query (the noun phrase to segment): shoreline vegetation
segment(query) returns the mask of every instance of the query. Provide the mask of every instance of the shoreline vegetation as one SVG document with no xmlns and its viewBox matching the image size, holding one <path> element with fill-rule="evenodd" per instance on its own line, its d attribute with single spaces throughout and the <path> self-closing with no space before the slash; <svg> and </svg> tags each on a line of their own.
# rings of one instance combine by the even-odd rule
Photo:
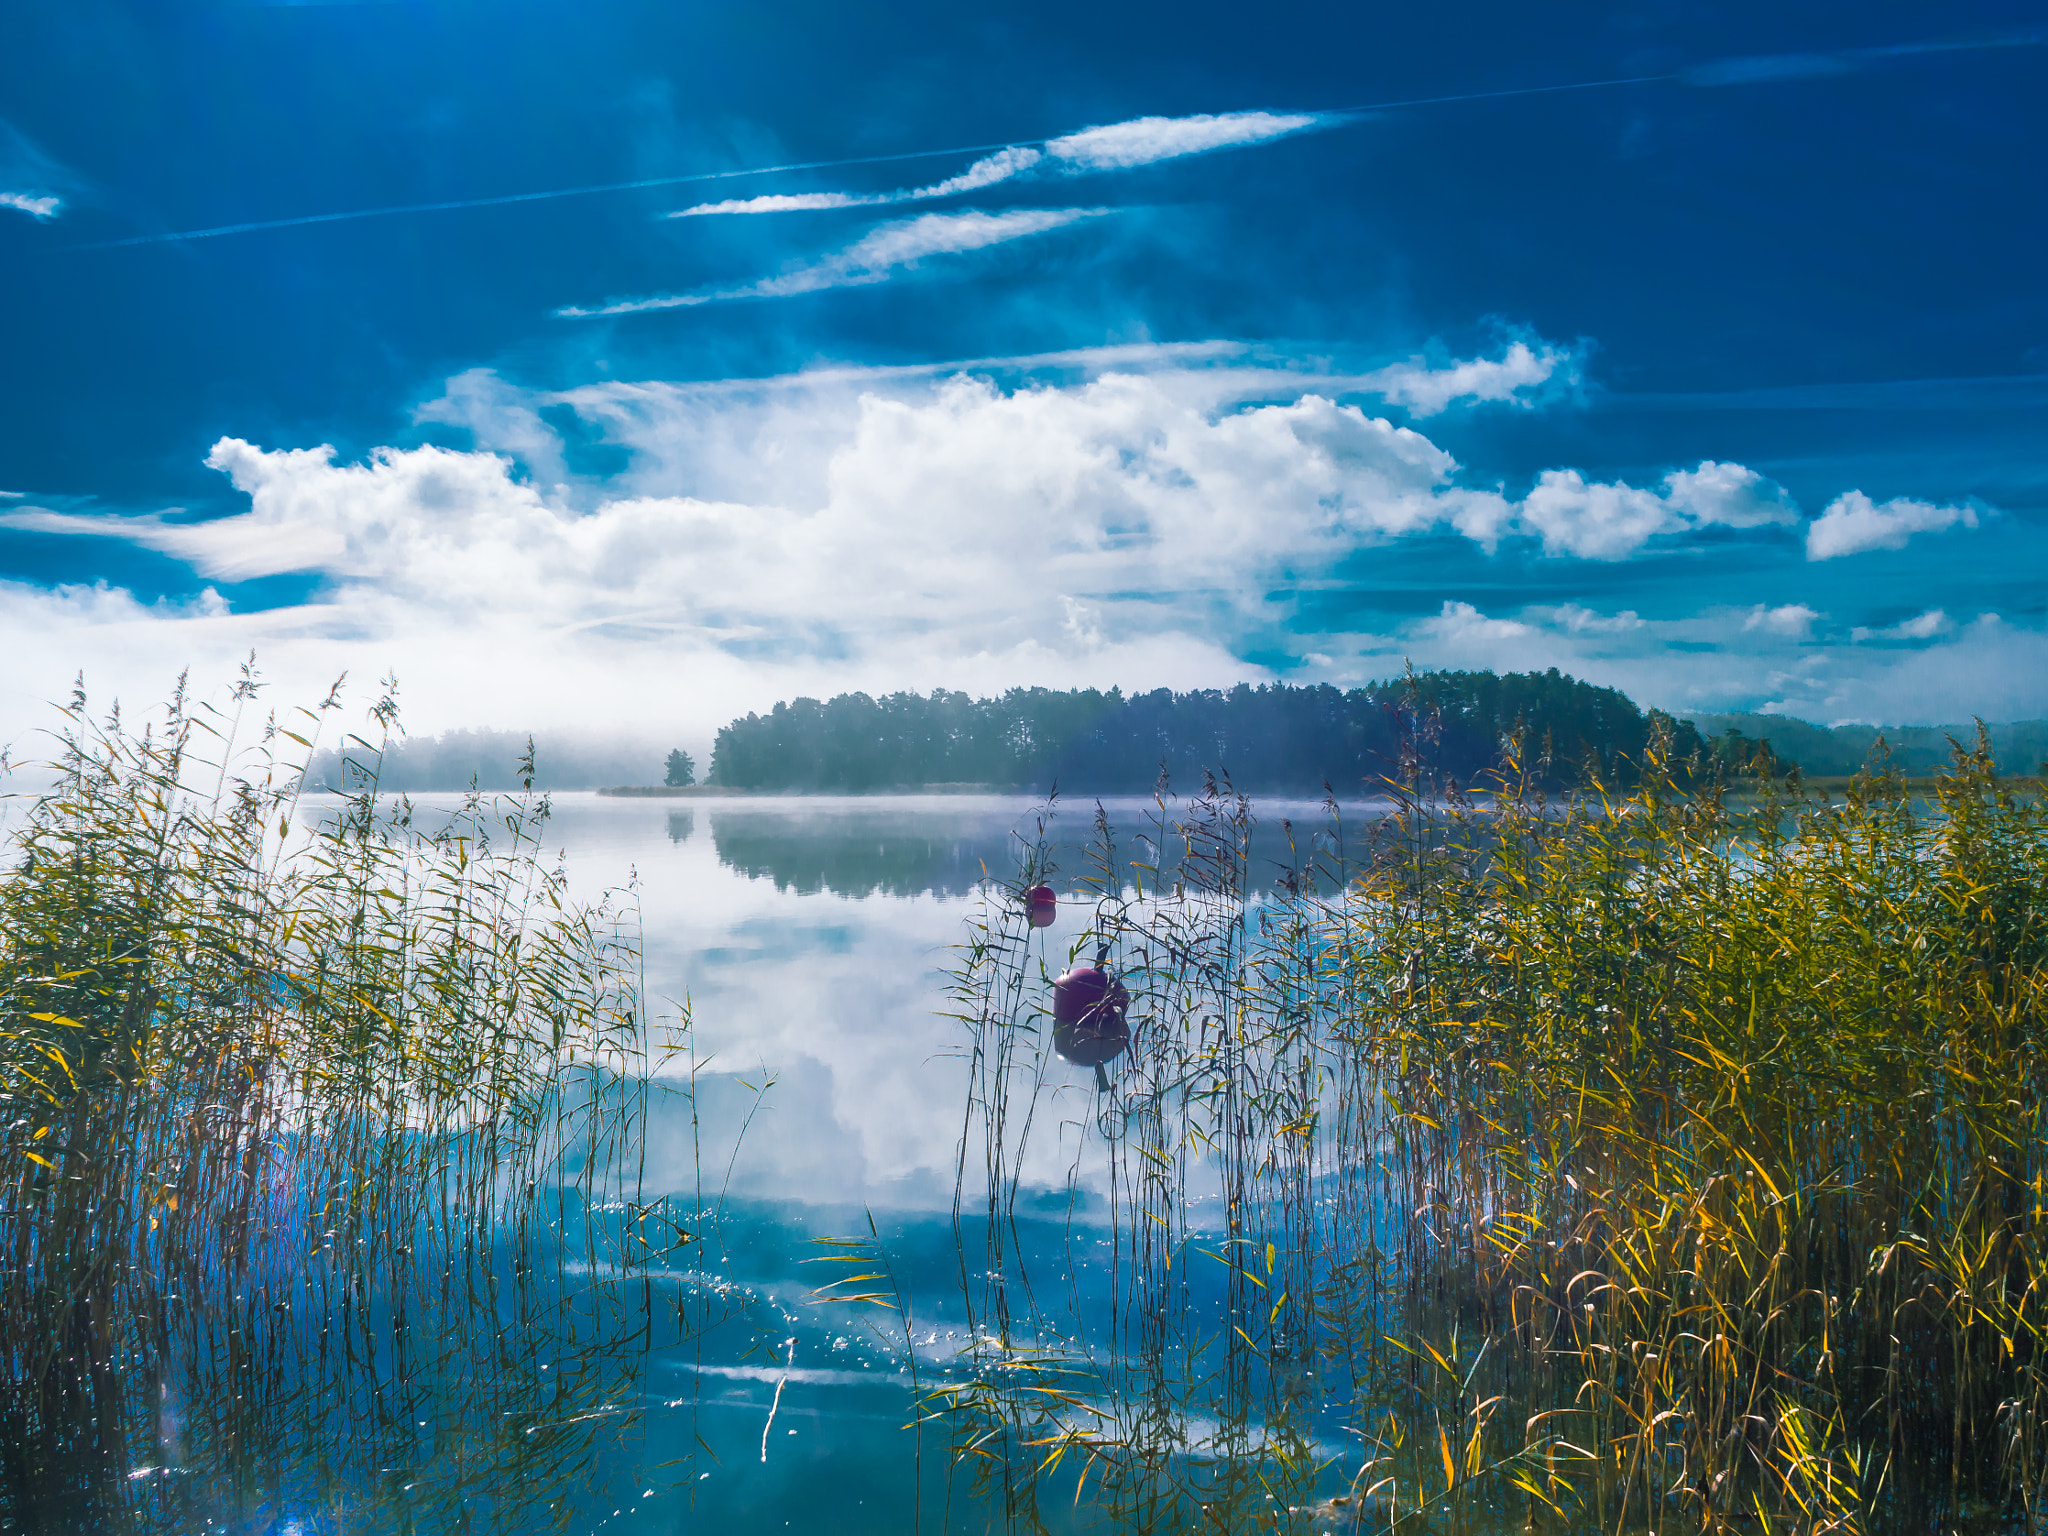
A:
<svg viewBox="0 0 2048 1536">
<path fill-rule="evenodd" d="M 1279 684 L 1185 693 L 1018 689 L 988 699 L 946 692 L 788 700 L 732 721 L 719 731 L 701 784 L 692 755 L 572 736 L 529 737 L 509 731 L 455 731 L 439 737 L 393 738 L 378 752 L 376 779 L 386 793 L 512 790 L 527 763 L 535 789 L 646 793 L 685 788 L 707 798 L 718 790 L 754 793 L 1022 793 L 1146 795 L 1163 767 L 1176 783 L 1193 783 L 1207 770 L 1255 793 L 1321 796 L 1326 783 L 1346 798 L 1378 793 L 1381 778 L 1397 774 L 1404 731 L 1440 772 L 1475 786 L 1500 766 L 1502 743 L 1517 733 L 1529 744 L 1527 771 L 1555 792 L 1596 775 L 1611 783 L 1629 782 L 1655 729 L 1668 732 L 1677 764 L 1697 756 L 1705 775 L 1733 778 L 1799 773 L 1835 788 L 1870 766 L 1930 781 L 1946 769 L 1952 742 L 1971 743 L 1976 725 L 1822 727 L 1785 716 L 1704 713 L 1685 720 L 1552 670 L 1545 673 L 1419 672 L 1349 690 Z M 1989 725 L 1990 746 L 2007 770 L 2035 774 L 2048 762 L 2048 720 Z M 354 793 L 365 783 L 366 766 L 341 750 L 311 754 L 306 791 Z M 1432 732 L 1412 729 L 1425 716 Z"/>
<path fill-rule="evenodd" d="M 1085 1496 L 1114 1531 L 1682 1532 L 1728 1536 L 2039 1532 L 2048 1491 L 2048 805 L 2010 791 L 1981 732 L 1922 797 L 1895 774 L 1865 773 L 1831 804 L 1776 779 L 1745 803 L 1682 779 L 1657 739 L 1635 784 L 1552 798 L 1514 760 L 1484 807 L 1442 777 L 1412 770 L 1393 814 L 1350 828 L 1336 814 L 1289 824 L 1297 862 L 1270 896 L 1250 884 L 1251 800 L 1213 778 L 1184 801 L 1162 792 L 1151 824 L 1113 826 L 1099 813 L 1087 868 L 1050 870 L 1045 825 L 961 945 L 950 988 L 973 1077 L 958 1196 L 963 1288 L 977 1325 L 970 1380 L 934 1390 L 957 1456 L 1018 1532 L 1044 1532 Z M 1112 1086 L 1056 1118 L 1109 1167 L 1108 1246 L 1120 1285 L 1106 1317 L 1069 1316 L 1061 1271 L 1021 1240 L 1017 1199 L 1040 1086 L 1060 1075 L 1043 1031 L 1046 983 L 1061 957 L 1034 948 L 1026 891 L 1050 877 L 1095 911 L 1065 959 L 1096 954 L 1129 991 L 1132 1044 Z M 1068 1238 L 1067 1267 L 1088 1264 L 1104 1241 L 1093 1227 Z"/>
<path fill-rule="evenodd" d="M 1545 752 L 1511 732 L 1481 796 L 1446 761 L 1441 710 L 1416 692 L 1394 710 L 1388 809 L 1280 821 L 1290 861 L 1278 881 L 1255 882 L 1251 797 L 1213 773 L 1119 825 L 1098 805 L 1083 868 L 1055 869 L 1051 801 L 1017 833 L 1012 878 L 985 881 L 945 983 L 967 1070 L 953 1218 L 964 1349 L 923 1363 L 881 1234 L 835 1242 L 862 1270 L 818 1302 L 899 1307 L 913 1423 L 943 1430 L 978 1525 L 1041 1536 L 1084 1501 L 1111 1531 L 1800 1534 L 2040 1531 L 2048 1467 L 2048 803 L 2003 774 L 1981 728 L 1922 794 L 1883 759 L 1827 797 L 1759 753 L 1742 795 L 1656 716 L 1640 749 L 1554 793 Z M 261 719 L 247 677 L 223 712 L 175 701 L 143 726 L 66 707 L 57 778 L 9 833 L 0 893 L 0 1523 L 31 1529 L 190 1529 L 204 1474 L 230 1479 L 236 1508 L 349 1502 L 363 1529 L 566 1523 L 593 1467 L 631 1463 L 651 1353 L 737 1319 L 773 1351 L 788 1323 L 698 1283 L 654 1301 L 669 1261 L 715 1274 L 721 1196 L 670 1206 L 642 1189 L 655 1069 L 690 1026 L 652 1014 L 632 907 L 576 904 L 542 851 L 546 796 L 472 797 L 432 835 L 376 783 L 377 741 L 355 741 L 368 784 L 295 842 L 295 799 L 329 708 Z M 1130 1050 L 1096 1087 L 1055 1059 L 1051 976 L 1092 957 L 1129 991 Z M 1062 1191 L 1025 1185 L 1034 1135 L 1089 1163 Z M 1070 944 L 1031 924 L 1038 883 L 1091 912 Z"/>
<path fill-rule="evenodd" d="M 813 792 L 801 790 L 751 790 L 716 784 L 682 786 L 610 786 L 597 788 L 594 793 L 600 796 L 634 798 L 786 798 Z M 875 797 L 908 796 L 1012 796 L 1031 793 L 1026 786 L 961 782 L 934 783 L 881 786 L 851 793 Z"/>
<path fill-rule="evenodd" d="M 81 692 L 62 711 L 54 779 L 8 831 L 0 877 L 0 1416 L 0 1528 L 57 1531 L 212 1528 L 202 1511 L 349 1507 L 351 1528 L 403 1530 L 422 1518 L 503 1523 L 567 1507 L 577 1473 L 638 1410 L 644 1322 L 602 1275 L 627 1236 L 605 1209 L 635 1211 L 651 1069 L 687 1019 L 658 1021 L 640 990 L 638 928 L 631 908 L 575 902 L 541 851 L 545 798 L 471 796 L 459 816 L 430 834 L 372 783 L 308 828 L 294 820 L 302 762 L 334 707 L 265 714 L 247 672 L 224 710 L 176 697 L 147 720 L 90 717 Z M 429 1416 L 471 1438 L 454 1457 L 419 1453 Z M 387 695 L 355 750 L 372 763 L 397 710 Z"/>
<path fill-rule="evenodd" d="M 1974 742 L 1978 723 L 1948 728 L 1819 727 L 1777 717 L 1708 715 L 1686 720 L 1553 670 L 1541 673 L 1418 672 L 1348 690 L 1279 684 L 1186 693 L 1013 689 L 996 699 L 944 693 L 797 699 L 732 722 L 717 734 L 708 782 L 737 788 L 848 791 L 927 781 L 970 780 L 1086 794 L 1144 794 L 1159 774 L 1185 785 L 1210 772 L 1244 791 L 1263 794 L 1373 793 L 1414 766 L 1468 788 L 1485 784 L 1503 769 L 1509 741 L 1522 743 L 1516 773 L 1554 793 L 1592 782 L 1629 786 L 1646 770 L 1652 740 L 1665 743 L 1669 775 L 1685 782 L 1819 775 L 1844 784 L 1865 769 L 1934 777 L 1947 769 L 1952 748 Z M 1989 726 L 1988 745 L 2010 769 L 2048 768 L 2048 721 Z"/>
<path fill-rule="evenodd" d="M 748 790 L 712 783 L 687 786 L 632 785 L 603 786 L 585 792 L 608 798 L 707 799 L 718 800 L 771 800 L 819 797 L 822 792 L 805 789 Z M 942 783 L 886 785 L 864 790 L 823 792 L 827 798 L 910 798 L 940 796 L 993 796 L 1015 798 L 1034 796 L 1037 792 L 1025 784 Z M 1845 795 L 1856 785 L 1856 775 L 1802 776 L 1801 787 L 1812 794 Z M 1771 780 L 1735 773 L 1722 780 L 1722 789 L 1732 797 L 1770 794 Z M 1907 794 L 1936 794 L 1944 780 L 1939 775 L 1897 775 L 1896 782 Z M 2003 777 L 2009 790 L 2039 794 L 2048 790 L 2048 776 L 2016 774 Z M 1496 792 L 1480 783 L 1467 790 L 1476 803 L 1488 803 Z M 340 796 L 345 792 L 326 785 L 308 786 L 305 793 Z"/>
</svg>

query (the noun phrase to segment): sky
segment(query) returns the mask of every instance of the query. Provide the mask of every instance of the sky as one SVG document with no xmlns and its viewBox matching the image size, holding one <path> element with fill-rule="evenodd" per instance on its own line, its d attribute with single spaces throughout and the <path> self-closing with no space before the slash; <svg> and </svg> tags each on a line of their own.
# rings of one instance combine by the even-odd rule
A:
<svg viewBox="0 0 2048 1536">
<path fill-rule="evenodd" d="M 272 4 L 76 2 L 0 12 L 0 741 L 30 737 L 80 672 L 97 703 L 223 689 L 252 652 L 278 703 L 316 703 L 342 672 L 359 702 L 394 677 L 409 728 L 576 731 L 706 744 L 723 720 L 804 693 L 1370 681 L 1416 667 L 1559 668 L 1684 714 L 1739 708 L 1894 724 L 2048 716 L 2048 88 L 2048 10 L 1719 4 L 728 6 L 522 0 Z"/>
</svg>

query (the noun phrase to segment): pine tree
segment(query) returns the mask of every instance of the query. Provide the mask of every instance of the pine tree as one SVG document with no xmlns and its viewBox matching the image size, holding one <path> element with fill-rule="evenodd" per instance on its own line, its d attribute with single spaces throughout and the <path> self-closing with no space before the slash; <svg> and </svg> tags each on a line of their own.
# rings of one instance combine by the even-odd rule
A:
<svg viewBox="0 0 2048 1536">
<path fill-rule="evenodd" d="M 694 762 L 689 753 L 677 748 L 669 754 L 666 763 L 666 785 L 670 787 L 688 787 L 696 782 Z"/>
</svg>

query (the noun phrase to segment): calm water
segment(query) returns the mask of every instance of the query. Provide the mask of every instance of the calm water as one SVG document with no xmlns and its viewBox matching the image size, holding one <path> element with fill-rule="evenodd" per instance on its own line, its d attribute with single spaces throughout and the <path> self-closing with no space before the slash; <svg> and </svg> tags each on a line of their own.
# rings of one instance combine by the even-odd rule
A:
<svg viewBox="0 0 2048 1536">
<path fill-rule="evenodd" d="M 409 1366 L 399 1395 L 307 1406 L 306 1434 L 269 1440 L 167 1390 L 167 1466 L 136 1469 L 163 1528 L 296 1531 L 507 1529 L 507 1488 L 530 1489 L 536 1528 L 667 1531 L 984 1529 L 1001 1514 L 950 1470 L 943 1424 L 912 1429 L 916 1391 L 946 1381 L 966 1336 L 965 1292 L 974 1282 L 974 1174 L 964 1227 L 953 1217 L 968 1079 L 963 1026 L 944 1016 L 946 978 L 988 877 L 1015 870 L 1018 827 L 1035 836 L 1035 803 L 1000 797 L 690 801 L 560 795 L 548 835 L 581 895 L 623 890 L 640 911 L 649 994 L 689 1005 L 689 1042 L 650 1093 L 641 1199 L 694 1232 L 697 1241 L 638 1268 L 623 1287 L 611 1262 L 620 1211 L 559 1208 L 560 1293 L 542 1286 L 530 1306 L 559 1311 L 558 1352 L 484 1367 L 522 1378 L 513 1390 L 452 1345 L 439 1369 Z M 1016 1204 L 1021 1287 L 1035 1287 L 1036 1343 L 1087 1350 L 1118 1271 L 1093 1076 L 1057 1062 L 1039 1092 Z M 886 1278 L 852 1287 L 895 1295 L 902 1310 L 817 1303 L 815 1291 L 848 1270 L 821 1263 L 830 1237 L 863 1237 L 886 1261 Z M 1314 839 L 1281 823 L 1325 824 L 1313 804 L 1261 805 L 1253 877 L 1271 882 L 1315 853 Z M 1049 827 L 1062 895 L 1088 871 L 1093 803 L 1064 806 Z M 590 1402 L 587 1422 L 553 1444 L 514 1428 L 534 1402 Z M 322 1437 L 377 1436 L 373 1475 L 319 1466 Z M 1092 909 L 1078 897 L 1040 938 L 1047 965 L 1061 970 Z M 1150 802 L 1111 802 L 1120 865 L 1156 856 L 1136 833 Z M 448 1308 L 410 1322 L 401 1307 L 376 1325 L 417 1353 L 420 1333 L 465 1327 Z M 1055 1527 L 1096 1528 L 1087 1506 L 1044 1509 Z M 1346 1445 L 1322 1443 L 1311 1403 L 1308 1444 L 1341 1463 Z M 1184 1455 L 1207 1455 L 1199 1413 Z M 611 1237 L 586 1247 L 582 1227 L 592 1223 Z"/>
</svg>

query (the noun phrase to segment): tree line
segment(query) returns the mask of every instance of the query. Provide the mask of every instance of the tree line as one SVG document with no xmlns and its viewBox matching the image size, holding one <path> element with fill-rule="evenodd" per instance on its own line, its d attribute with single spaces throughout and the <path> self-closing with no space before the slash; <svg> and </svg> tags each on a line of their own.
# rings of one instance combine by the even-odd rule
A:
<svg viewBox="0 0 2048 1536">
<path fill-rule="evenodd" d="M 1148 791 L 1163 770 L 1175 785 L 1197 784 L 1206 771 L 1247 790 L 1352 793 L 1412 766 L 1465 784 L 1499 767 L 1509 742 L 1520 740 L 1525 769 L 1551 785 L 1582 781 L 1589 773 L 1617 783 L 1630 781 L 1660 719 L 1679 759 L 1716 755 L 1690 723 L 1642 709 L 1620 691 L 1586 683 L 1554 670 L 1525 673 L 1428 671 L 1352 689 L 1274 684 L 1177 693 L 1015 688 L 993 699 L 946 691 L 794 699 L 732 721 L 717 733 L 708 782 L 736 789 L 857 792 L 941 782 L 1095 793 Z"/>
</svg>

